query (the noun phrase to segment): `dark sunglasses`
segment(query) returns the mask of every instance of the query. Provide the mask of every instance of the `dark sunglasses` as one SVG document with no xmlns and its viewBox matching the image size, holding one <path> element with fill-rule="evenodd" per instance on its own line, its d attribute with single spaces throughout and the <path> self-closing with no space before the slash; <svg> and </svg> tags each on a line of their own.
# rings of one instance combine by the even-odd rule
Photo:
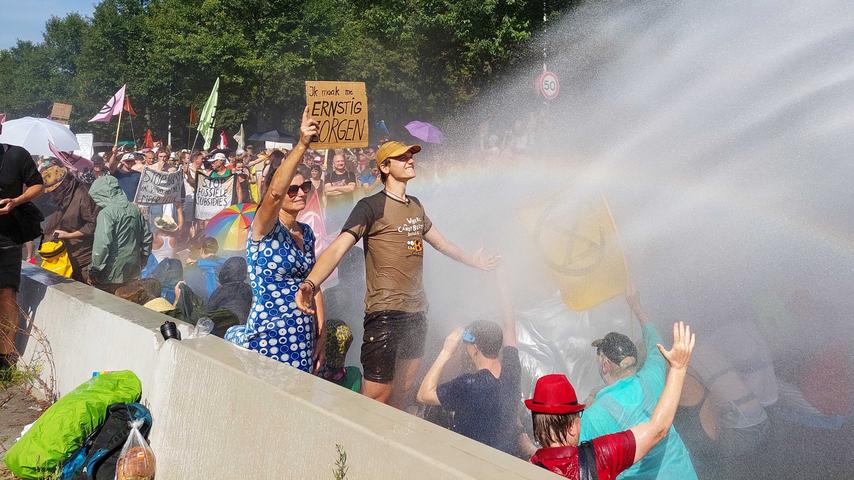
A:
<svg viewBox="0 0 854 480">
<path fill-rule="evenodd" d="M 307 194 L 311 191 L 312 187 L 312 181 L 306 181 L 300 185 L 290 185 L 287 191 L 288 196 L 292 197 L 296 197 L 300 188 L 304 192 L 302 193 Z"/>
</svg>

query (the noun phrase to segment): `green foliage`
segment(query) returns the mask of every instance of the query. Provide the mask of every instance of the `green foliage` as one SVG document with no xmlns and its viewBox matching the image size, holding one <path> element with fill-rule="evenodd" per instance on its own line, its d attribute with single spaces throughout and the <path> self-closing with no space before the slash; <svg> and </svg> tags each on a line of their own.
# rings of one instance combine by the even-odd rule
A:
<svg viewBox="0 0 854 480">
<path fill-rule="evenodd" d="M 335 463 L 335 467 L 333 471 L 334 479 L 337 480 L 345 480 L 349 468 L 347 465 L 347 454 L 343 446 L 339 444 L 336 444 L 337 458 Z"/>
<path fill-rule="evenodd" d="M 11 387 L 33 383 L 35 378 L 38 376 L 40 369 L 39 367 L 25 366 L 8 368 L 0 370 L 0 392 Z"/>
<path fill-rule="evenodd" d="M 233 132 L 244 122 L 249 132 L 273 129 L 295 131 L 304 99 L 304 79 L 366 81 L 372 122 L 383 118 L 392 129 L 414 119 L 437 120 L 476 99 L 480 93 L 517 67 L 536 67 L 541 50 L 530 39 L 542 25 L 543 3 L 522 0 L 100 0 L 91 19 L 74 14 L 48 20 L 42 44 L 23 42 L 0 52 L 0 109 L 14 117 L 24 115 L 46 116 L 55 100 L 73 104 L 71 124 L 76 131 L 94 131 L 100 140 L 107 140 L 116 124 L 85 124 L 120 86 L 126 83 L 131 100 L 139 116 L 134 120 L 137 137 L 149 126 L 157 137 L 165 137 L 170 117 L 176 146 L 186 140 L 189 105 L 201 108 L 217 75 L 221 80 L 217 127 Z M 572 1 L 549 7 L 555 16 L 570 6 Z"/>
</svg>

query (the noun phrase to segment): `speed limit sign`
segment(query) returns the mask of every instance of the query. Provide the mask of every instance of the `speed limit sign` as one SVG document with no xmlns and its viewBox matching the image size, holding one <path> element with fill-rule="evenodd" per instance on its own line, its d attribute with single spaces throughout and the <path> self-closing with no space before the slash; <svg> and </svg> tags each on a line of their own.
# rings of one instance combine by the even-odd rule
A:
<svg viewBox="0 0 854 480">
<path fill-rule="evenodd" d="M 546 100 L 553 100 L 558 96 L 560 87 L 558 78 L 555 73 L 548 71 L 544 71 L 540 76 L 537 83 L 540 92 Z"/>
</svg>

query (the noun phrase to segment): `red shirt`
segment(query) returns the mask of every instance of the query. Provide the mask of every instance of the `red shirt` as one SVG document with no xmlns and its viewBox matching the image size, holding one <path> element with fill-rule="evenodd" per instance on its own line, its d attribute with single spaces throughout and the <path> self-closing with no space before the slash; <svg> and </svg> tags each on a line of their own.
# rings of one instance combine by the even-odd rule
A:
<svg viewBox="0 0 854 480">
<path fill-rule="evenodd" d="M 595 454 L 597 471 L 599 480 L 613 480 L 623 471 L 633 464 L 636 446 L 634 436 L 630 430 L 597 437 L 592 440 Z M 541 448 L 534 455 L 530 461 L 564 477 L 573 480 L 578 480 L 579 475 L 578 452 L 575 446 Z"/>
</svg>

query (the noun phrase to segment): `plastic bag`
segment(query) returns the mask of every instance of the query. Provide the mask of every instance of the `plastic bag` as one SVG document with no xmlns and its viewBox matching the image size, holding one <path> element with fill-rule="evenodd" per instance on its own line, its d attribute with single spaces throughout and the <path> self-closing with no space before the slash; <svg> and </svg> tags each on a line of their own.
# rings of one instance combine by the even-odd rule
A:
<svg viewBox="0 0 854 480">
<path fill-rule="evenodd" d="M 131 424 L 132 428 L 127 440 L 122 449 L 116 467 L 116 473 L 115 480 L 153 480 L 155 476 L 156 464 L 156 460 L 153 452 L 139 430 L 143 423 L 143 420 L 136 420 Z"/>
<path fill-rule="evenodd" d="M 215 326 L 212 320 L 208 317 L 200 317 L 197 321 L 195 326 L 188 337 L 188 339 L 199 338 L 209 335 L 211 333 Z"/>
</svg>

